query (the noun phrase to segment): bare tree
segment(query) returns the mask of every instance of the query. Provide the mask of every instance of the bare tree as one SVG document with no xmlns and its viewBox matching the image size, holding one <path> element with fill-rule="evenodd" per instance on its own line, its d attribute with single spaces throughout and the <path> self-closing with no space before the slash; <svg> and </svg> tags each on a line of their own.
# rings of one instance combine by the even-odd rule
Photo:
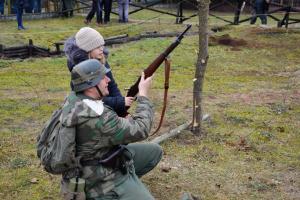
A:
<svg viewBox="0 0 300 200">
<path fill-rule="evenodd" d="M 193 119 L 192 130 L 194 134 L 199 136 L 203 133 L 201 131 L 202 107 L 201 105 L 202 101 L 202 97 L 204 77 L 208 60 L 208 20 L 209 8 L 210 0 L 197 0 L 198 6 L 199 28 L 199 46 L 198 57 L 196 65 L 196 69 L 195 73 L 193 95 L 193 107 L 194 111 L 193 114 Z"/>
</svg>

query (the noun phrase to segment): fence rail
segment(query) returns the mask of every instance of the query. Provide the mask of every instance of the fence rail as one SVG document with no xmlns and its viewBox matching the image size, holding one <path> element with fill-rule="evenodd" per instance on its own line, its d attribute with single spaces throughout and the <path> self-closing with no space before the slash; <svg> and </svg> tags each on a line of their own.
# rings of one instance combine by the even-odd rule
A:
<svg viewBox="0 0 300 200">
<path fill-rule="evenodd" d="M 271 0 L 272 3 L 275 3 L 280 5 L 289 6 L 296 7 L 300 7 L 300 0 Z"/>
<path fill-rule="evenodd" d="M 29 41 L 28 45 L 19 46 L 15 47 L 5 47 L 5 46 L 0 44 L 0 57 L 7 58 L 19 58 L 23 59 L 25 58 L 38 56 L 39 57 L 48 57 L 52 55 L 57 55 L 61 54 L 61 51 L 58 49 L 55 50 L 57 51 L 50 51 L 50 49 L 48 49 L 41 47 L 33 45 L 33 43 L 32 39 L 29 39 Z"/>
</svg>

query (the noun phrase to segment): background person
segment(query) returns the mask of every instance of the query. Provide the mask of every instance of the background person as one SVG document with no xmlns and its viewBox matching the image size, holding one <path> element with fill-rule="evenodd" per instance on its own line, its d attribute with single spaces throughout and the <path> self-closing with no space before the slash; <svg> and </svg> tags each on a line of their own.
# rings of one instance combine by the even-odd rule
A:
<svg viewBox="0 0 300 200">
<path fill-rule="evenodd" d="M 4 6 L 5 0 L 0 0 L 0 15 L 4 15 Z"/>
<path fill-rule="evenodd" d="M 103 22 L 102 15 L 103 0 L 92 0 L 92 5 L 91 9 L 86 17 L 86 19 L 84 21 L 85 24 L 89 24 L 93 18 L 96 12 L 96 22 L 99 27 Z"/>
<path fill-rule="evenodd" d="M 257 19 L 257 17 L 259 17 L 261 21 L 262 24 L 265 25 L 267 24 L 267 19 L 268 3 L 270 1 L 262 0 L 255 0 L 254 9 L 253 15 L 251 19 L 250 24 L 255 24 Z"/>
<path fill-rule="evenodd" d="M 73 17 L 73 13 L 74 1 L 72 0 L 62 0 L 62 13 L 64 17 Z"/>
<path fill-rule="evenodd" d="M 23 21 L 22 17 L 25 4 L 26 3 L 25 0 L 16 0 L 15 4 L 16 6 L 16 16 L 17 20 L 18 30 L 25 30 L 25 27 L 23 25 Z"/>
<path fill-rule="evenodd" d="M 41 0 L 32 0 L 32 5 L 33 3 L 32 7 L 33 13 L 41 13 Z"/>
<path fill-rule="evenodd" d="M 112 7 L 112 0 L 103 0 L 104 6 L 101 7 L 102 8 L 104 7 L 104 22 L 106 25 L 109 21 L 110 23 L 110 15 Z"/>
<path fill-rule="evenodd" d="M 119 23 L 127 23 L 128 21 L 129 5 L 129 0 L 118 0 L 118 9 L 119 19 Z"/>
</svg>

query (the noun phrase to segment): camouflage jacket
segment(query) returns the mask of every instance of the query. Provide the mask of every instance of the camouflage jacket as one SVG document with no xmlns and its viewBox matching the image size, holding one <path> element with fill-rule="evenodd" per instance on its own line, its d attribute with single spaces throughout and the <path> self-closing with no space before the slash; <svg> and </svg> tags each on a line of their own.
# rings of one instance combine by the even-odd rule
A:
<svg viewBox="0 0 300 200">
<path fill-rule="evenodd" d="M 102 101 L 96 101 L 82 94 L 75 94 L 73 91 L 68 97 L 63 107 L 62 122 L 67 126 L 76 126 L 76 156 L 83 158 L 84 160 L 100 158 L 106 153 L 115 145 L 122 144 L 126 144 L 142 140 L 148 137 L 153 121 L 153 107 L 147 97 L 138 97 L 136 110 L 130 119 L 121 118 L 108 106 L 104 105 Z M 123 182 L 129 174 L 124 175 L 118 170 L 114 170 L 100 166 L 84 166 L 82 169 L 82 176 L 86 181 L 86 192 L 87 198 L 93 198 L 110 191 L 117 185 Z"/>
</svg>

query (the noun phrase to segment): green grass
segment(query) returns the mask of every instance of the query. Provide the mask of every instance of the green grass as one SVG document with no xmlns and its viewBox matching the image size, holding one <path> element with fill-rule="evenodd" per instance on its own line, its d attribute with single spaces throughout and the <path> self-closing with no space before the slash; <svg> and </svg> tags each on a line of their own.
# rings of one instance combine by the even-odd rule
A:
<svg viewBox="0 0 300 200">
<path fill-rule="evenodd" d="M 167 200 L 179 199 L 183 192 L 187 191 L 205 199 L 299 199 L 300 195 L 300 102 L 300 48 L 298 42 L 300 38 L 299 29 L 264 29 L 244 23 L 239 26 L 226 26 L 223 31 L 213 34 L 217 37 L 227 34 L 236 39 L 245 39 L 247 46 L 240 46 L 237 51 L 231 47 L 216 44 L 209 46 L 209 57 L 204 86 L 203 111 L 210 114 L 210 119 L 203 124 L 203 137 L 195 137 L 188 131 L 184 131 L 176 138 L 170 139 L 162 144 L 165 153 L 162 161 L 157 168 L 142 179 L 156 199 Z M 64 56 L 50 58 L 33 58 L 22 60 L 0 60 L 0 138 L 0 199 L 59 199 L 59 176 L 53 176 L 43 171 L 36 156 L 36 138 L 45 122 L 51 114 L 62 102 L 69 90 L 69 74 Z M 198 36 L 187 36 L 171 55 L 172 60 L 168 106 L 164 123 L 160 133 L 166 132 L 192 119 L 192 91 L 198 47 Z M 154 38 L 111 47 L 109 60 L 115 77 L 122 92 L 133 83 L 142 70 L 172 42 L 174 38 Z M 51 19 L 24 21 L 29 30 L 16 33 L 16 21 L 0 22 L 0 43 L 10 47 L 26 43 L 31 37 L 36 45 L 53 48 L 52 43 L 68 38 L 83 26 L 83 17 L 77 16 L 71 19 Z M 175 18 L 147 11 L 130 16 L 134 22 L 124 25 L 118 24 L 115 15 L 111 24 L 101 27 L 91 26 L 101 32 L 106 37 L 127 33 L 133 35 L 150 31 L 166 32 L 183 30 L 185 26 L 173 24 Z M 151 97 L 156 107 L 156 120 L 158 120 L 163 96 L 163 71 L 162 66 L 155 75 Z M 209 26 L 224 26 L 225 23 L 210 16 Z M 169 172 L 162 172 L 162 166 L 172 167 Z M 192 18 L 188 23 L 196 23 L 198 18 Z M 274 27 L 276 23 L 269 19 L 269 24 Z M 230 20 L 233 15 L 225 14 Z M 143 19 L 152 19 L 152 21 L 140 21 Z M 193 32 L 198 29 L 194 25 Z"/>
</svg>

